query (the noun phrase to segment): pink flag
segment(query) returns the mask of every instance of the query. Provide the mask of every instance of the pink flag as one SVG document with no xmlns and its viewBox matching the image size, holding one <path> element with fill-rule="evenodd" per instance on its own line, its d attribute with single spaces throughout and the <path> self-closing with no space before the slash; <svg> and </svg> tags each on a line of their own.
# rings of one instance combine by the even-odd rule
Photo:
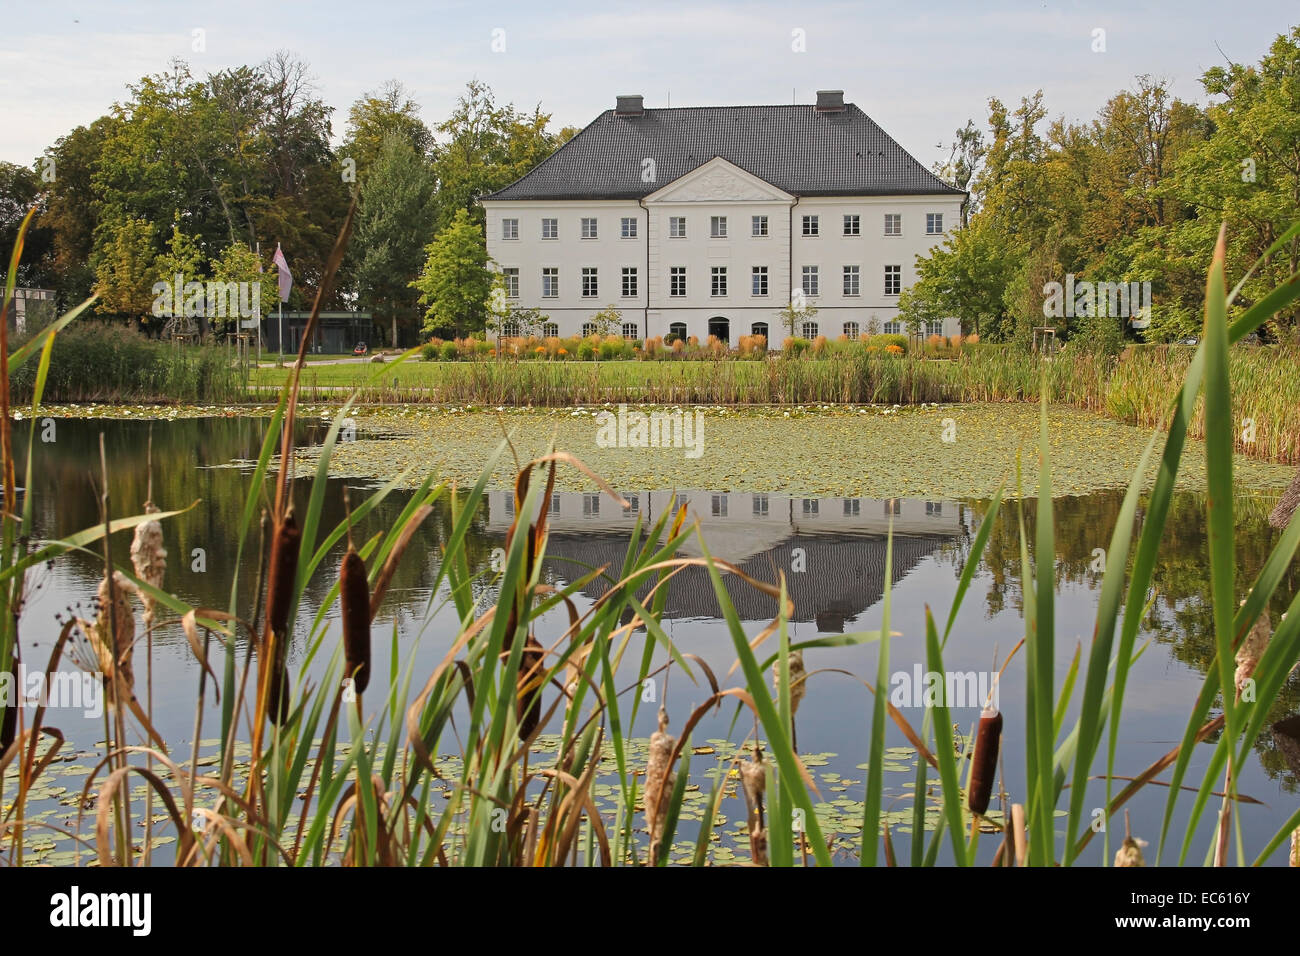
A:
<svg viewBox="0 0 1300 956">
<path fill-rule="evenodd" d="M 293 279 L 286 260 L 279 243 L 277 243 L 277 248 L 272 261 L 276 265 L 278 272 L 278 278 L 279 296 L 281 301 L 287 301 L 293 283 Z"/>
</svg>

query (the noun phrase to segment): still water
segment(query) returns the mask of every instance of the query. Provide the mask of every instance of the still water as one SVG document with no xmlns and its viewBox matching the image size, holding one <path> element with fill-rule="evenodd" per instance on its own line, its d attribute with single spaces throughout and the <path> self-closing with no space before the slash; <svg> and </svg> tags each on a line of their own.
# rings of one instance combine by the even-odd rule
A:
<svg viewBox="0 0 1300 956">
<path fill-rule="evenodd" d="M 924 613 L 930 607 L 941 629 L 987 505 L 986 501 L 818 499 L 701 491 L 683 493 L 712 553 L 771 583 L 784 570 L 794 605 L 791 641 L 879 628 L 888 529 L 893 522 L 892 620 L 891 689 L 904 716 L 919 729 L 923 717 Z M 227 608 L 239 517 L 266 420 L 236 417 L 161 421 L 57 420 L 53 442 L 37 440 L 32 485 L 36 537 L 59 537 L 99 523 L 99 439 L 103 433 L 110 473 L 111 510 L 115 516 L 137 513 L 148 494 L 152 440 L 152 499 L 165 511 L 200 503 L 164 525 L 168 564 L 165 588 L 196 607 Z M 1212 652 L 1203 504 L 1195 494 L 1182 494 L 1171 513 L 1155 584 L 1158 593 L 1138 638 L 1151 643 L 1130 674 L 1116 773 L 1134 776 L 1178 743 Z M 860 811 L 872 697 L 863 684 L 835 668 L 874 682 L 877 650 L 869 644 L 806 651 L 810 687 L 796 719 L 799 748 L 817 774 L 824 799 L 843 810 L 841 838 L 856 841 L 850 819 Z M 997 666 L 1023 635 L 1016 506 L 1004 505 L 946 647 L 945 667 L 964 676 L 956 690 L 966 696 L 951 713 L 960 733 L 969 733 Z M 1078 644 L 1086 662 L 1101 581 L 1101 560 L 1122 501 L 1118 491 L 1055 500 L 1057 615 L 1056 688 L 1062 687 Z M 393 629 L 403 664 L 414 651 L 418 687 L 454 638 L 455 616 L 438 611 L 447 595 L 429 593 L 451 522 L 441 501 L 408 550 L 376 619 L 373 674 L 387 675 Z M 654 521 L 669 505 L 666 489 L 620 489 L 635 505 L 626 513 L 605 496 L 560 493 L 550 501 L 552 531 L 545 579 L 559 585 L 594 567 L 620 566 L 634 520 Z M 102 568 L 101 559 L 75 552 L 34 573 L 20 628 L 26 666 L 43 667 L 58 629 L 56 614 L 89 613 Z M 721 679 L 734 663 L 734 651 L 705 571 L 693 567 L 675 577 L 664 624 L 679 649 L 702 656 Z M 156 633 L 153 678 L 155 724 L 172 747 L 189 747 L 199 671 L 180 629 L 174 622 Z M 1263 804 L 1243 808 L 1242 833 L 1249 859 L 1296 809 L 1298 782 L 1265 731 L 1239 786 Z M 1018 655 L 997 688 L 1004 717 L 1003 775 L 1013 801 L 1024 793 L 1024 658 Z M 1264 521 L 1272 500 L 1244 494 L 1239 501 L 1237 570 L 1241 583 L 1252 580 L 1277 537 Z M 469 539 L 470 565 L 486 572 L 513 519 L 511 493 L 494 490 L 476 517 Z M 632 735 L 649 735 L 658 703 L 663 702 L 677 730 L 709 692 L 676 673 L 638 713 Z M 913 777 L 903 734 L 890 725 L 886 811 L 908 811 Z M 775 601 L 728 575 L 727 588 L 751 638 L 775 616 Z M 1149 786 L 1130 803 L 1135 833 L 1156 842 L 1167 790 Z M 341 548 L 312 583 L 289 660 L 297 675 L 307 623 L 336 577 Z M 753 728 L 728 708 L 695 731 L 692 743 L 741 741 Z M 84 750 L 102 738 L 102 722 L 65 711 L 47 719 Z M 407 498 L 394 492 L 356 529 L 359 541 L 394 522 Z M 1279 700 L 1271 703 L 1270 723 L 1300 709 L 1300 678 L 1293 674 Z M 344 479 L 331 479 L 322 528 L 344 519 Z M 240 571 L 243 613 L 250 614 L 255 556 Z M 1211 751 L 1202 745 L 1193 758 L 1187 782 L 1197 784 Z M 537 635 L 546 644 L 568 623 L 560 616 L 542 622 Z M 575 597 L 584 611 L 607 587 L 599 580 Z M 1300 573 L 1293 564 L 1278 592 L 1286 599 L 1300 586 Z M 1207 816 L 1188 861 L 1198 863 L 1210 836 Z M 377 486 L 349 478 L 353 507 Z M 303 423 L 299 443 L 309 444 L 325 434 L 319 423 Z M 113 538 L 114 560 L 126 563 L 130 535 Z M 217 710 L 209 706 L 203 736 L 217 736 Z M 141 698 L 147 673 L 138 649 L 135 674 Z M 1094 840 L 1083 861 L 1099 863 L 1102 842 Z M 895 842 L 906 853 L 907 827 L 897 820 Z M 981 841 L 981 862 L 987 862 L 998 840 Z M 743 819 L 743 809 L 723 803 L 733 822 Z M 1026 507 L 1026 529 L 1033 542 L 1033 507 Z M 19 430 L 14 445 L 26 449 L 27 432 Z M 1086 805 L 1104 803 L 1099 785 Z M 1285 847 L 1272 860 L 1285 863 Z"/>
</svg>

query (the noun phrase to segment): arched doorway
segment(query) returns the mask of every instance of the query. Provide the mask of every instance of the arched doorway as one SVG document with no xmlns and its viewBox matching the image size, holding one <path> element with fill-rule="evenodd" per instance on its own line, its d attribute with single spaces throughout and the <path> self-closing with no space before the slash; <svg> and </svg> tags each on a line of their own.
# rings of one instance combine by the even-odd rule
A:
<svg viewBox="0 0 1300 956">
<path fill-rule="evenodd" d="M 726 317 L 716 316 L 709 319 L 708 324 L 708 334 L 715 337 L 724 344 L 729 344 L 729 321 Z"/>
</svg>

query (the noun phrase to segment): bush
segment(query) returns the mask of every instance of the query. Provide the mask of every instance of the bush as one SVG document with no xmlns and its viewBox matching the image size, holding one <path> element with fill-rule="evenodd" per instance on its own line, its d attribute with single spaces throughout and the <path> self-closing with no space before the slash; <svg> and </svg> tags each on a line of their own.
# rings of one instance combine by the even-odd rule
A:
<svg viewBox="0 0 1300 956">
<path fill-rule="evenodd" d="M 438 357 L 440 345 L 439 341 L 435 339 L 422 346 L 420 354 L 421 360 L 426 362 L 433 361 Z"/>
<path fill-rule="evenodd" d="M 442 343 L 439 349 L 440 358 L 444 361 L 456 361 L 459 357 L 459 351 L 456 342 L 452 341 L 447 341 Z"/>
<path fill-rule="evenodd" d="M 594 359 L 596 354 L 596 349 L 589 339 L 582 339 L 577 346 L 576 357 L 582 361 L 589 361 Z"/>
</svg>

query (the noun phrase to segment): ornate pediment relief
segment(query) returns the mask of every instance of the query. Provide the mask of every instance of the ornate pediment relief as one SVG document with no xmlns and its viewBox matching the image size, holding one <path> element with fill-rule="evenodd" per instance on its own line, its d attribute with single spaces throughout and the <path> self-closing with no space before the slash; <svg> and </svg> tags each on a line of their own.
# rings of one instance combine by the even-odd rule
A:
<svg viewBox="0 0 1300 956">
<path fill-rule="evenodd" d="M 721 158 L 715 158 L 669 184 L 647 198 L 646 202 L 742 202 L 789 201 L 792 196 Z"/>
</svg>

